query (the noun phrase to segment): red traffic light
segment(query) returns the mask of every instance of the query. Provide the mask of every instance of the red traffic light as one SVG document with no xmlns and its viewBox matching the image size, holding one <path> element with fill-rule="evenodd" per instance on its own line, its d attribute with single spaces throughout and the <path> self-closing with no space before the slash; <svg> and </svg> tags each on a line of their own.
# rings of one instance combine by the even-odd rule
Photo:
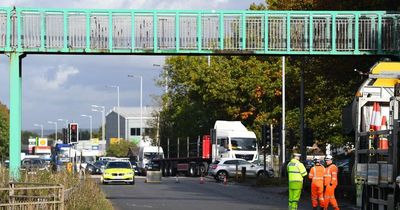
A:
<svg viewBox="0 0 400 210">
<path fill-rule="evenodd" d="M 71 126 L 71 130 L 74 131 L 78 130 L 77 129 L 77 125 L 76 124 L 72 124 Z"/>
</svg>

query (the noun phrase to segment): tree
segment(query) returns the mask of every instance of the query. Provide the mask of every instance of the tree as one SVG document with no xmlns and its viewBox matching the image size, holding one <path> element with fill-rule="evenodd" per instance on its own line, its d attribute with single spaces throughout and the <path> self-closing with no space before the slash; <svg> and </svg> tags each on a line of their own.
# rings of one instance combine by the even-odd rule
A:
<svg viewBox="0 0 400 210">
<path fill-rule="evenodd" d="M 28 145 L 29 143 L 29 139 L 31 138 L 35 138 L 40 136 L 37 133 L 29 131 L 22 131 L 22 144 L 24 145 Z"/>
<path fill-rule="evenodd" d="M 5 105 L 0 102 L 0 158 L 4 159 L 2 158 L 8 157 L 9 151 L 9 110 Z"/>
<path fill-rule="evenodd" d="M 132 142 L 125 140 L 121 140 L 119 143 L 111 144 L 108 147 L 106 152 L 107 154 L 107 156 L 122 157 L 126 157 L 130 148 L 132 150 L 134 151 L 137 150 L 137 146 Z"/>
<path fill-rule="evenodd" d="M 167 106 L 161 113 L 161 131 L 163 137 L 196 136 L 208 133 L 210 128 L 212 128 L 216 120 L 220 119 L 229 120 L 240 120 L 246 125 L 254 130 L 260 131 L 263 123 L 267 121 L 273 123 L 278 123 L 279 105 L 281 98 L 280 60 L 276 58 L 266 59 L 265 57 L 245 56 L 225 56 L 213 57 L 210 66 L 208 66 L 206 57 L 182 57 L 169 57 L 165 62 L 172 68 L 168 71 L 169 85 L 169 89 L 168 96 L 165 98 Z"/>
</svg>

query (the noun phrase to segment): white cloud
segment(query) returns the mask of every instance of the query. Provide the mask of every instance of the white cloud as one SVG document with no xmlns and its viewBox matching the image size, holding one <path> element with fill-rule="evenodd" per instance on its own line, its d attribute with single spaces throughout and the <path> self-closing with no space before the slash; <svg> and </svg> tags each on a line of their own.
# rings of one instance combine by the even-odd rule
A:
<svg viewBox="0 0 400 210">
<path fill-rule="evenodd" d="M 70 66 L 63 65 L 59 65 L 56 73 L 54 79 L 48 79 L 43 75 L 34 78 L 34 84 L 39 87 L 43 89 L 58 89 L 61 85 L 65 84 L 70 76 L 74 75 L 79 73 L 79 70 L 77 68 Z"/>
</svg>

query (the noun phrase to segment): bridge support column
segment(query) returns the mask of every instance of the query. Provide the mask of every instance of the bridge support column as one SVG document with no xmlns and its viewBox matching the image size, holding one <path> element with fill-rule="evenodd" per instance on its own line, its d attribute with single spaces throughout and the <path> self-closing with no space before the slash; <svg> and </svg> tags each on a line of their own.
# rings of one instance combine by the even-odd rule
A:
<svg viewBox="0 0 400 210">
<path fill-rule="evenodd" d="M 10 167 L 9 174 L 11 180 L 17 180 L 21 177 L 19 172 L 21 164 L 21 141 L 22 107 L 22 73 L 21 69 L 22 59 L 26 54 L 13 52 L 8 54 L 10 61 L 10 74 L 9 72 L 10 80 L 10 112 L 9 135 L 9 153 Z"/>
</svg>

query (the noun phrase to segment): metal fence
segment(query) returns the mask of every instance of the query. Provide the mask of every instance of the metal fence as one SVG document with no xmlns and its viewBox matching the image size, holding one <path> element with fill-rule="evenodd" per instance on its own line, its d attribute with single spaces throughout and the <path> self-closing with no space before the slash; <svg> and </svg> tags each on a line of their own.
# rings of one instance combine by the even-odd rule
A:
<svg viewBox="0 0 400 210">
<path fill-rule="evenodd" d="M 132 53 L 136 52 L 161 53 L 236 53 L 245 51 L 266 54 L 377 54 L 394 53 L 400 49 L 400 14 L 389 14 L 383 11 L 347 11 L 343 12 L 335 11 L 180 11 L 132 10 L 82 10 L 6 8 L 0 8 L 0 51 L 15 50 L 24 52 L 55 53 L 61 52 L 106 53 Z"/>
<path fill-rule="evenodd" d="M 0 210 L 40 210 L 44 209 L 55 210 L 64 210 L 64 194 L 65 194 L 63 185 L 59 185 L 32 183 L 26 183 L 10 182 L 8 188 L 0 188 Z"/>
</svg>

